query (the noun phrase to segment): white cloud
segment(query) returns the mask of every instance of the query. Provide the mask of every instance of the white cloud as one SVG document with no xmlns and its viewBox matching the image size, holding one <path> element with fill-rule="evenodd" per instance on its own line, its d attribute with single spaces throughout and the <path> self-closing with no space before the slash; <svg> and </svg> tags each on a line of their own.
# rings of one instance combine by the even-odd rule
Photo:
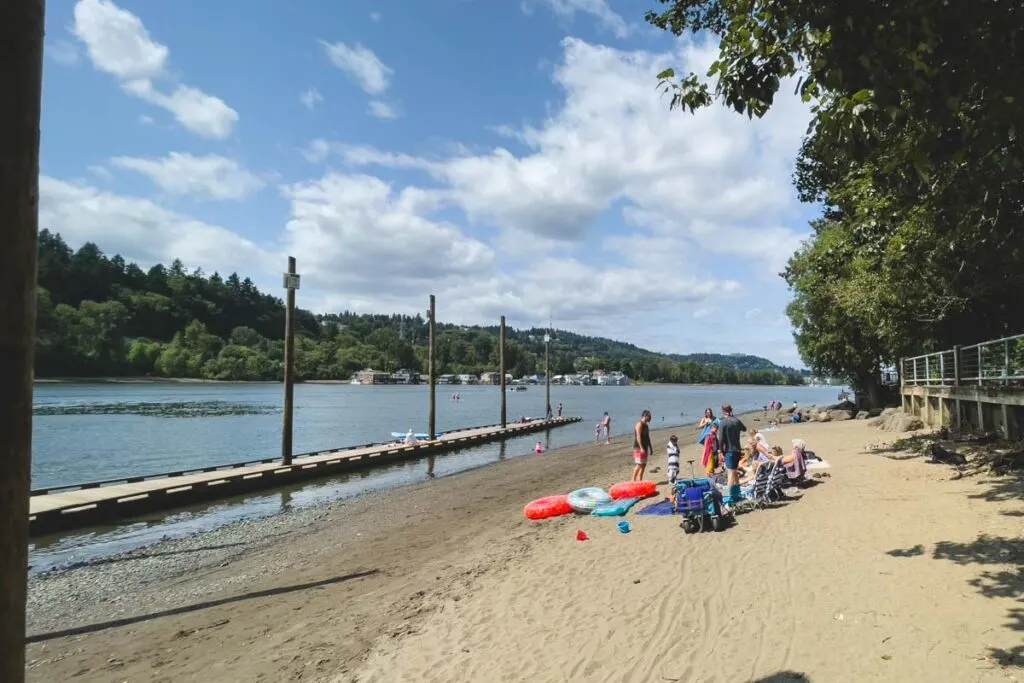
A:
<svg viewBox="0 0 1024 683">
<path fill-rule="evenodd" d="M 409 296 L 426 288 L 456 281 L 468 285 L 474 278 L 487 275 L 494 267 L 494 251 L 483 242 L 466 236 L 455 226 L 428 217 L 441 205 L 435 193 L 415 188 L 394 191 L 390 185 L 375 177 L 364 175 L 347 175 L 329 172 L 319 180 L 285 186 L 282 191 L 290 204 L 291 218 L 286 227 L 288 250 L 305 262 L 304 268 L 324 287 L 362 295 Z"/>
<path fill-rule="evenodd" d="M 150 159 L 126 157 L 112 158 L 111 163 L 120 168 L 134 171 L 147 176 L 164 191 L 174 195 L 196 195 L 222 200 L 237 200 L 242 199 L 265 185 L 263 180 L 245 169 L 236 161 L 217 155 L 196 156 L 186 153 L 171 152 L 167 157 L 160 159 Z"/>
<path fill-rule="evenodd" d="M 388 104 L 382 101 L 375 100 L 370 102 L 368 108 L 370 115 L 378 119 L 393 120 L 398 118 L 398 114 L 394 108 Z"/>
<path fill-rule="evenodd" d="M 87 169 L 90 173 L 101 179 L 109 181 L 113 179 L 113 176 L 107 168 L 101 165 L 90 165 Z"/>
<path fill-rule="evenodd" d="M 502 147 L 488 153 L 433 160 L 345 145 L 332 146 L 350 164 L 422 168 L 446 184 L 471 219 L 548 238 L 576 241 L 588 238 L 597 217 L 614 205 L 623 205 L 622 217 L 640 233 L 676 241 L 681 250 L 687 244 L 724 256 L 760 257 L 773 278 L 803 233 L 779 226 L 794 215 L 797 205 L 790 183 L 791 166 L 809 113 L 795 98 L 780 97 L 775 109 L 762 120 L 753 122 L 718 107 L 691 115 L 669 111 L 667 102 L 655 91 L 655 73 L 669 65 L 701 68 L 713 59 L 710 48 L 689 46 L 679 54 L 626 52 L 567 38 L 564 58 L 553 77 L 565 93 L 564 105 L 539 127 L 503 128 L 507 134 L 513 134 L 531 150 L 520 156 Z"/>
<path fill-rule="evenodd" d="M 333 65 L 347 74 L 369 95 L 379 95 L 385 92 L 390 84 L 390 78 L 394 72 L 381 61 L 373 51 L 358 43 L 353 46 L 349 46 L 343 42 L 331 43 L 320 41 Z"/>
<path fill-rule="evenodd" d="M 380 13 L 376 12 L 371 12 L 369 16 L 371 20 L 375 22 L 379 22 L 381 20 L 382 16 Z"/>
<path fill-rule="evenodd" d="M 312 110 L 319 104 L 324 102 L 324 99 L 320 92 L 315 88 L 309 88 L 300 95 L 300 101 L 307 109 Z"/>
<path fill-rule="evenodd" d="M 212 271 L 249 273 L 272 272 L 273 255 L 249 240 L 227 229 L 205 223 L 163 208 L 148 200 L 106 192 L 85 184 L 70 183 L 45 176 L 40 176 L 40 226 L 59 233 L 72 245 L 90 241 L 97 243 L 108 254 L 120 253 L 125 259 L 148 265 L 180 258 L 188 265 L 201 267 L 208 272 Z"/>
<path fill-rule="evenodd" d="M 489 300 L 528 316 L 549 307 L 564 319 L 579 318 L 581 330 L 613 332 L 615 320 L 603 320 L 594 311 L 645 310 L 649 316 L 664 315 L 667 326 L 684 317 L 701 319 L 742 294 L 731 275 L 714 275 L 711 268 L 778 281 L 777 273 L 805 233 L 790 180 L 792 165 L 810 113 L 785 83 L 772 113 L 757 122 L 716 107 L 691 115 L 672 111 L 656 89 L 656 73 L 668 66 L 703 71 L 714 57 L 714 45 L 684 43 L 676 53 L 628 52 L 567 38 L 563 58 L 552 74 L 565 99 L 538 126 L 500 126 L 503 135 L 525 146 L 525 154 L 501 147 L 487 153 L 469 152 L 429 157 L 323 140 L 314 141 L 305 152 L 310 160 L 321 161 L 334 154 L 353 167 L 377 166 L 424 172 L 441 186 L 435 190 L 440 201 L 462 209 L 471 222 L 498 229 L 491 241 L 506 262 L 501 272 L 510 274 L 511 284 L 488 283 L 500 289 Z M 781 300 L 758 301 L 769 321 L 779 314 Z M 609 236 L 608 227 L 625 229 Z"/>
<path fill-rule="evenodd" d="M 166 46 L 154 41 L 139 18 L 108 0 L 78 0 L 74 9 L 74 33 L 84 44 L 94 67 L 115 77 L 126 92 L 170 112 L 184 128 L 203 137 L 222 140 L 230 135 L 239 118 L 237 112 L 220 99 L 193 87 L 178 83 L 168 90 L 156 87 L 157 82 L 169 77 L 167 69 L 169 50 Z"/>
<path fill-rule="evenodd" d="M 633 31 L 633 27 L 609 6 L 607 0 L 532 0 L 547 6 L 559 17 L 571 20 L 577 13 L 591 15 L 603 28 L 612 32 L 619 38 L 628 37 Z M 533 5 L 531 0 L 524 0 L 521 5 L 524 11 L 528 13 L 532 10 Z"/>
</svg>

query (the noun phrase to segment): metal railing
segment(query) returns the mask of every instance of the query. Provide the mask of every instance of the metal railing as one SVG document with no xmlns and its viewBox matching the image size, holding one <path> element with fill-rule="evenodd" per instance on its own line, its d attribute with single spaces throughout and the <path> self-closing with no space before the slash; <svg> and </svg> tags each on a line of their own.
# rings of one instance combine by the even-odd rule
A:
<svg viewBox="0 0 1024 683">
<path fill-rule="evenodd" d="M 902 359 L 900 367 L 902 384 L 912 386 L 938 386 L 987 385 L 1024 386 L 1024 334 L 1021 334 L 968 346 L 958 346 L 948 350 Z"/>
</svg>

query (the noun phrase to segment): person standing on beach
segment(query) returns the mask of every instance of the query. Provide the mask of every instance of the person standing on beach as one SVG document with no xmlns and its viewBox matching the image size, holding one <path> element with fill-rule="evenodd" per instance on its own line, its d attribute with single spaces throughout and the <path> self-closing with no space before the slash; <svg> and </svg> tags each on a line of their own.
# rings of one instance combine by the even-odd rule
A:
<svg viewBox="0 0 1024 683">
<path fill-rule="evenodd" d="M 634 429 L 634 449 L 633 453 L 634 459 L 633 481 L 639 481 L 643 479 L 648 459 L 652 452 L 649 430 L 649 423 L 652 418 L 650 410 L 644 410 Z"/>
<path fill-rule="evenodd" d="M 722 406 L 723 416 L 720 420 L 718 428 L 720 447 L 724 455 L 724 462 L 727 473 L 730 500 L 735 501 L 740 498 L 740 490 L 738 474 L 739 462 L 742 456 L 742 447 L 740 434 L 746 431 L 746 426 L 734 415 L 732 405 L 727 403 Z"/>
<path fill-rule="evenodd" d="M 610 433 L 611 419 L 609 413 L 605 410 L 603 417 L 602 426 L 604 434 L 605 441 L 605 445 L 610 445 Z"/>
</svg>

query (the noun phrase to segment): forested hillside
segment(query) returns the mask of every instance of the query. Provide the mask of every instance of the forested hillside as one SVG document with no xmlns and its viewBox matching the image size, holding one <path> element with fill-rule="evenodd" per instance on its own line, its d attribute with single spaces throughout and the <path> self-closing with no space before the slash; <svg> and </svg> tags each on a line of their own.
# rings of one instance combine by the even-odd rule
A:
<svg viewBox="0 0 1024 683">
<path fill-rule="evenodd" d="M 157 265 L 146 271 L 118 256 L 107 258 L 94 243 L 72 251 L 58 235 L 43 229 L 39 237 L 37 377 L 151 376 L 227 380 L 276 380 L 282 377 L 284 306 L 279 298 L 260 292 L 249 278 L 190 272 L 177 259 L 168 267 Z M 369 367 L 382 370 L 425 369 L 427 325 L 422 316 L 342 314 L 318 315 L 300 309 L 297 314 L 296 375 L 301 380 L 348 379 L 355 371 Z M 777 384 L 801 382 L 800 377 L 757 357 L 737 356 L 737 367 L 718 362 L 702 364 L 687 356 L 664 356 L 628 344 L 555 330 L 551 356 L 553 374 L 615 369 L 644 381 Z M 498 363 L 497 327 L 463 327 L 439 323 L 437 345 L 438 367 L 441 373 L 496 371 Z M 543 330 L 508 330 L 508 371 L 517 376 L 544 372 Z"/>
</svg>

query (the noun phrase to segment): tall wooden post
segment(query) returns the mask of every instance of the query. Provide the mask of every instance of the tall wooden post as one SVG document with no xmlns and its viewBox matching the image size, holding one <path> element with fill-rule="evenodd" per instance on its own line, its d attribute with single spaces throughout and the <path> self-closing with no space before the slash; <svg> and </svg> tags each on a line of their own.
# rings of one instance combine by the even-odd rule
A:
<svg viewBox="0 0 1024 683">
<path fill-rule="evenodd" d="M 0 244 L 0 358 L 0 682 L 21 683 L 25 680 L 25 646 L 29 497 L 31 462 L 33 371 L 36 316 L 36 280 L 41 92 L 45 0 L 11 0 L 0 3 L 0 88 L 6 103 L 0 110 Z"/>
<path fill-rule="evenodd" d="M 299 286 L 299 276 L 296 272 L 296 258 L 288 256 L 288 270 L 284 277 L 284 285 L 287 291 L 285 328 L 284 377 L 284 419 L 282 435 L 282 465 L 288 465 L 292 464 L 293 446 L 294 373 L 295 343 L 295 293 Z"/>
<path fill-rule="evenodd" d="M 436 330 L 436 304 L 435 295 L 431 294 L 429 298 L 428 343 L 428 378 L 429 384 L 428 433 L 431 440 L 436 439 L 436 356 L 435 352 Z"/>
<path fill-rule="evenodd" d="M 506 321 L 505 316 L 501 316 L 500 320 L 499 341 L 499 367 L 501 398 L 500 420 L 502 428 L 507 427 L 507 402 L 506 373 L 506 358 L 505 354 L 506 344 Z"/>
<path fill-rule="evenodd" d="M 544 336 L 545 346 L 545 369 L 546 391 L 546 410 L 545 419 L 549 419 L 552 415 L 550 391 L 551 387 L 550 364 L 550 332 Z"/>
</svg>

